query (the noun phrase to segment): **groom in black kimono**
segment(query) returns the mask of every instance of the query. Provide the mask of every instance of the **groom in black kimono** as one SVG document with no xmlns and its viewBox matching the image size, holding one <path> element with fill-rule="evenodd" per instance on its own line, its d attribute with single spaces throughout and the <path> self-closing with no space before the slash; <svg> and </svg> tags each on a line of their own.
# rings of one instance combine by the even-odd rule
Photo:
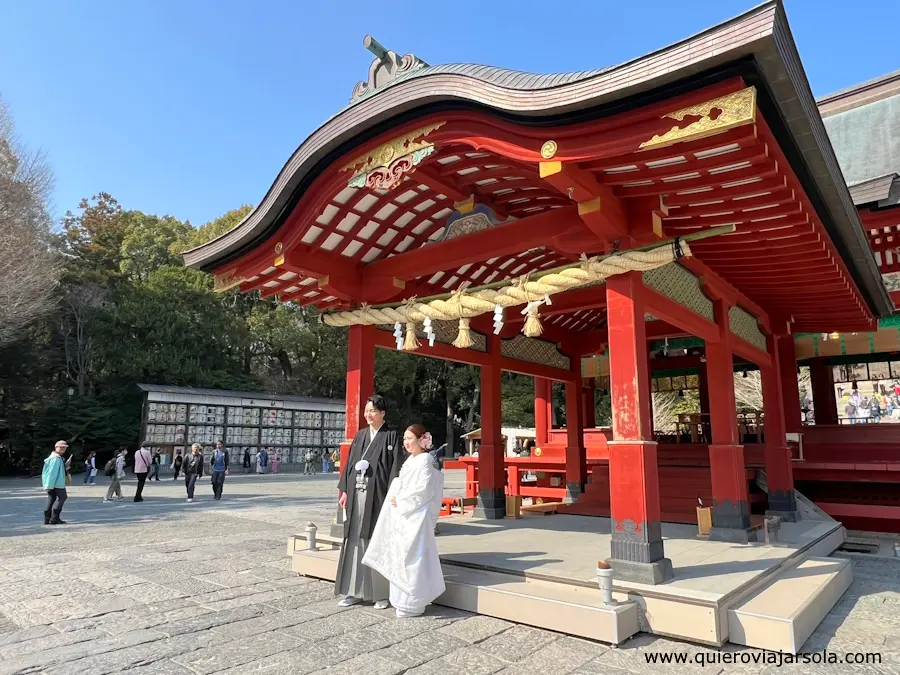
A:
<svg viewBox="0 0 900 675">
<path fill-rule="evenodd" d="M 384 423 L 387 406 L 385 399 L 376 393 L 367 400 L 363 414 L 369 426 L 359 431 L 352 442 L 346 464 L 341 467 L 341 475 L 338 485 L 340 507 L 345 510 L 343 541 L 335 584 L 335 595 L 344 596 L 339 605 L 350 606 L 364 601 L 374 603 L 376 609 L 386 609 L 389 605 L 389 583 L 379 574 L 361 563 L 392 480 L 398 476 L 407 454 L 396 432 L 385 428 Z M 358 470 L 357 465 L 362 461 L 368 462 L 366 470 Z"/>
</svg>

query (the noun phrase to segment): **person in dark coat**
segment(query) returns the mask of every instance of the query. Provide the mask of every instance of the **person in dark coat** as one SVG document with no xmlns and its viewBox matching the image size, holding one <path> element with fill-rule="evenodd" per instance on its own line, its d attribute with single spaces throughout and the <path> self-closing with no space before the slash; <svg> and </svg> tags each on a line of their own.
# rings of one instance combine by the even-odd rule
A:
<svg viewBox="0 0 900 675">
<path fill-rule="evenodd" d="M 339 494 L 339 505 L 344 511 L 344 534 L 335 586 L 335 596 L 344 596 L 339 605 L 349 606 L 362 602 L 374 602 L 376 609 L 386 609 L 389 605 L 389 583 L 379 574 L 361 563 L 392 480 L 398 476 L 407 454 L 395 431 L 386 429 L 384 422 L 387 406 L 383 397 L 376 394 L 369 398 L 363 412 L 369 426 L 359 431 L 352 442 L 346 464 L 341 466 L 341 476 L 338 484 Z"/>
</svg>

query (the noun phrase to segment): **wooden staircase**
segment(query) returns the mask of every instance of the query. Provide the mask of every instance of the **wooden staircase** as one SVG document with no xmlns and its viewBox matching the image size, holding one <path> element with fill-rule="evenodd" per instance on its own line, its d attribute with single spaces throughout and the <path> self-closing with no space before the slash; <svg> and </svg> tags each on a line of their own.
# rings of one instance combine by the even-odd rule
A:
<svg viewBox="0 0 900 675">
<path fill-rule="evenodd" d="M 696 508 L 700 505 L 698 496 L 704 506 L 712 506 L 712 495 L 710 471 L 708 466 L 659 466 L 659 470 L 661 518 L 665 522 L 697 524 Z M 592 471 L 584 492 L 576 503 L 561 508 L 560 512 L 574 515 L 601 516 L 609 517 L 610 513 L 610 493 L 608 465 L 597 465 L 592 467 Z M 762 510 L 766 497 L 755 485 L 756 469 L 746 469 L 746 475 L 752 508 L 757 505 L 756 510 Z"/>
</svg>

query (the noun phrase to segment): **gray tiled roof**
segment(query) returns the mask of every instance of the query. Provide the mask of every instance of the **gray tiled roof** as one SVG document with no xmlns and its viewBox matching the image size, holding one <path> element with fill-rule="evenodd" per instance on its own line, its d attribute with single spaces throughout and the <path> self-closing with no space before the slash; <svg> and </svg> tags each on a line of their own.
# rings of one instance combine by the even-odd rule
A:
<svg viewBox="0 0 900 675">
<path fill-rule="evenodd" d="M 302 403 L 334 404 L 344 407 L 344 399 L 333 399 L 321 397 L 311 397 L 260 392 L 248 392 L 175 386 L 164 385 L 144 384 L 137 385 L 143 392 L 154 392 L 181 395 L 191 395 L 215 397 L 224 397 L 279 401 L 288 401 Z"/>
<path fill-rule="evenodd" d="M 900 94 L 825 117 L 824 122 L 845 179 L 850 186 L 890 174 L 900 173 Z"/>
</svg>

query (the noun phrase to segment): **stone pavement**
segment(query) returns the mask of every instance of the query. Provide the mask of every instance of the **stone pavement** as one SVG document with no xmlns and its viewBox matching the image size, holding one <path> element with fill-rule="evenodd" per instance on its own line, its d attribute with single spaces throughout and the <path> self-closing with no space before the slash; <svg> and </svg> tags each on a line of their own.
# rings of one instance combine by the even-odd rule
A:
<svg viewBox="0 0 900 675">
<path fill-rule="evenodd" d="M 183 485 L 170 480 L 147 485 L 144 502 L 100 503 L 105 487 L 72 486 L 63 516 L 70 524 L 57 527 L 40 525 L 44 498 L 37 481 L 0 481 L 0 674 L 97 675 L 124 673 L 131 675 L 302 675 L 307 673 L 428 674 L 548 674 L 710 673 L 900 673 L 900 560 L 854 556 L 855 584 L 806 645 L 809 652 L 881 652 L 881 665 L 768 665 L 764 663 L 648 664 L 648 655 L 680 654 L 691 659 L 717 657 L 721 652 L 643 634 L 618 648 L 434 606 L 422 618 L 402 620 L 369 607 L 337 608 L 331 584 L 292 575 L 285 553 L 286 537 L 299 531 L 309 519 L 325 527 L 334 513 L 335 477 L 282 474 L 275 476 L 232 476 L 227 481 L 223 501 L 214 503 L 208 481 L 200 483 L 195 504 L 184 503 Z M 758 651 L 727 648 L 726 658 L 759 659 Z M 459 493 L 463 477 L 448 471 L 448 492 Z M 126 495 L 134 493 L 134 480 L 126 482 Z"/>
</svg>

